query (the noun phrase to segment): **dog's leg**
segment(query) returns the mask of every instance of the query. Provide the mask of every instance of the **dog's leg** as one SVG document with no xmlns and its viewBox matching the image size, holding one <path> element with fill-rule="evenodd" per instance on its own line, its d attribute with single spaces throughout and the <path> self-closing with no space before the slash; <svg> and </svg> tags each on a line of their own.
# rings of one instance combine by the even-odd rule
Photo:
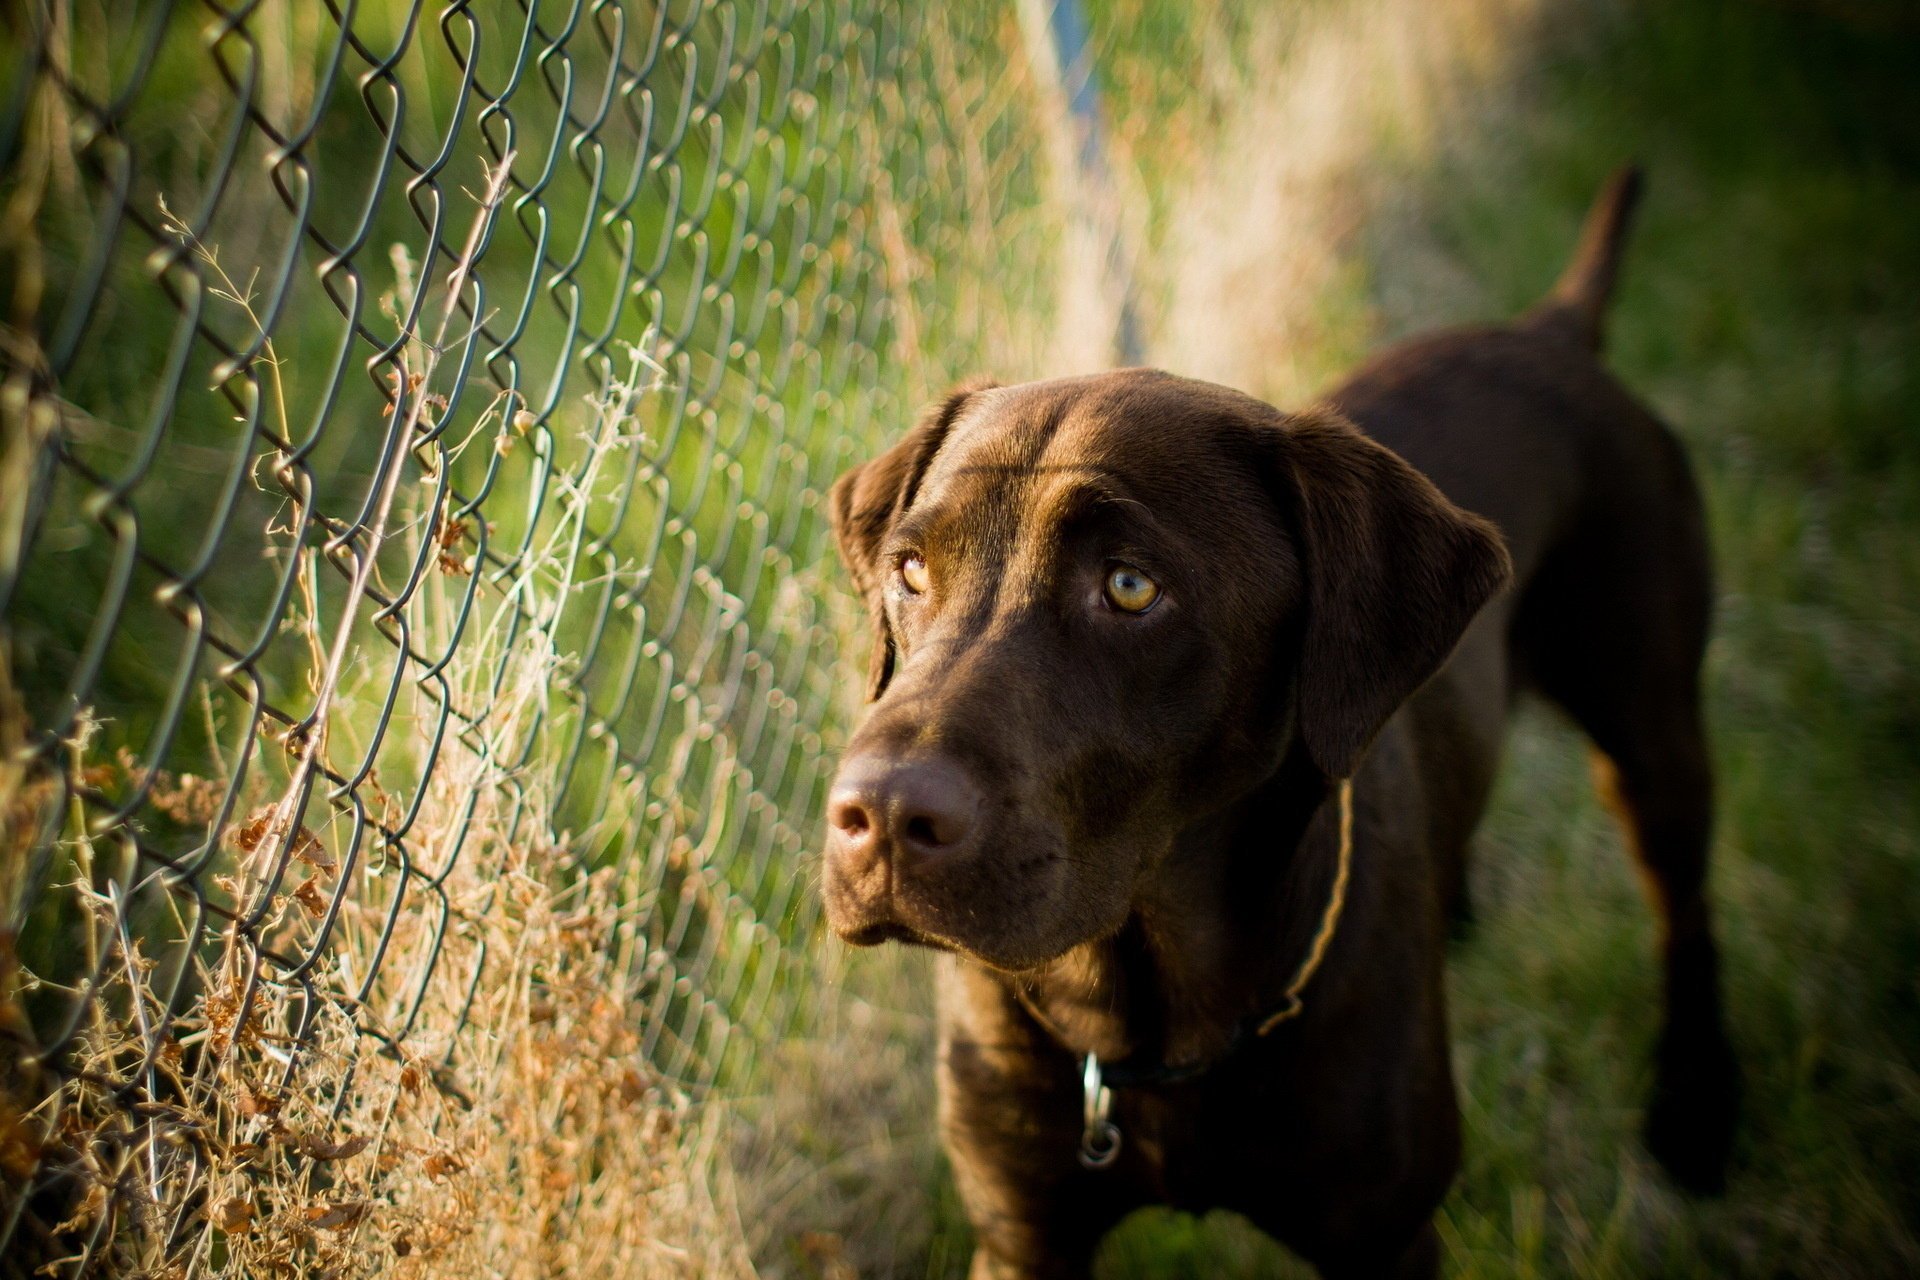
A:
<svg viewBox="0 0 1920 1280">
<path fill-rule="evenodd" d="M 970 1280 L 1081 1280 L 1090 1275 L 1093 1255 L 1104 1234 L 1141 1201 L 1132 1167 L 1137 1154 L 1124 1148 L 1119 1166 L 1092 1172 L 1080 1166 L 1078 1154 L 1082 1133 L 1082 1090 L 1076 1063 L 1046 1037 L 999 980 L 966 963 L 943 957 L 937 969 L 941 1026 L 938 1074 L 941 1130 L 960 1196 L 977 1238 Z"/>
<path fill-rule="evenodd" d="M 1642 755 L 1626 749 L 1596 754 L 1594 772 L 1602 794 L 1620 821 L 1662 918 L 1666 1008 L 1656 1054 L 1656 1077 L 1645 1129 L 1649 1148 L 1680 1184 L 1705 1193 L 1720 1190 L 1737 1113 L 1737 1067 L 1724 1029 L 1719 992 L 1718 963 L 1705 887 L 1710 829 L 1712 779 L 1695 713 L 1686 715 L 1691 724 L 1664 735 L 1660 750 Z"/>
<path fill-rule="evenodd" d="M 945 1051 L 951 1065 L 943 1076 L 942 1130 L 960 1195 L 977 1239 L 969 1280 L 1086 1280 L 1099 1240 L 1133 1204 L 1123 1183 L 1078 1167 L 1078 1096 L 1071 1090 L 1029 1089 L 1036 1081 L 997 1075 L 989 1085 L 978 1076 L 979 1056 L 964 1042 L 949 1042 Z"/>
<path fill-rule="evenodd" d="M 1620 822 L 1661 920 L 1666 1005 L 1655 1057 L 1656 1074 L 1646 1122 L 1647 1146 L 1680 1185 L 1710 1194 L 1721 1189 L 1738 1112 L 1738 1068 L 1725 1030 L 1719 989 L 1718 960 L 1706 890 L 1713 782 L 1693 679 L 1676 688 L 1644 687 L 1602 711 L 1583 701 L 1568 705 L 1596 741 L 1595 774 L 1602 795 Z"/>
<path fill-rule="evenodd" d="M 1681 1186 L 1710 1193 L 1721 1187 L 1738 1109 L 1738 1071 L 1724 1027 L 1706 881 L 1711 832 L 1713 779 L 1701 712 L 1699 671 L 1706 640 L 1711 590 L 1698 520 L 1678 520 L 1661 545 L 1634 541 L 1645 529 L 1615 530 L 1588 545 L 1608 549 L 1575 557 L 1537 585 L 1522 614 L 1524 646 L 1542 689 L 1572 715 L 1598 747 L 1595 776 L 1632 849 L 1661 920 L 1666 1000 L 1647 1124 L 1648 1147 Z"/>
</svg>

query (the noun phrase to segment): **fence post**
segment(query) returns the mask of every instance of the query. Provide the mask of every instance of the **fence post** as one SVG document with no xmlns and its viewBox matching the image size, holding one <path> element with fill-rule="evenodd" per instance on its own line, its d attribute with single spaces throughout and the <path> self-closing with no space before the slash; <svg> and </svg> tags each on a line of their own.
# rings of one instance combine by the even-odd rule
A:
<svg viewBox="0 0 1920 1280">
<path fill-rule="evenodd" d="M 1062 252 L 1060 313 L 1055 356 L 1068 366 L 1141 364 L 1143 354 L 1135 308 L 1132 259 L 1124 228 L 1121 201 L 1107 157 L 1099 90 L 1088 42 L 1088 27 L 1079 0 L 1019 0 L 1018 14 L 1033 71 L 1050 106 L 1049 133 L 1056 191 L 1069 214 L 1068 235 Z"/>
</svg>

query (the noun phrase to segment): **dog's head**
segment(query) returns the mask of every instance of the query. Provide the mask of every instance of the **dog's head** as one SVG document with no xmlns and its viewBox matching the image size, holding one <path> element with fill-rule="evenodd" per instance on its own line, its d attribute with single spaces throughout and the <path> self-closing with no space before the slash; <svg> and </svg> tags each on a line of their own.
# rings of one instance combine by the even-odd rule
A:
<svg viewBox="0 0 1920 1280">
<path fill-rule="evenodd" d="M 1329 412 L 1290 416 L 1224 388 L 1143 370 L 1006 387 L 977 384 L 954 392 L 889 451 L 842 476 L 832 489 L 831 516 L 842 553 L 872 615 L 871 713 L 851 741 L 830 794 L 824 888 L 830 926 L 855 944 L 897 938 L 950 948 L 1005 970 L 1034 967 L 1122 926 L 1142 877 L 1167 854 L 1177 834 L 1267 778 L 1296 743 L 1328 779 L 1347 776 L 1390 714 L 1441 665 L 1473 616 L 1510 573 L 1500 536 L 1485 522 L 1454 507 L 1421 474 Z"/>
</svg>

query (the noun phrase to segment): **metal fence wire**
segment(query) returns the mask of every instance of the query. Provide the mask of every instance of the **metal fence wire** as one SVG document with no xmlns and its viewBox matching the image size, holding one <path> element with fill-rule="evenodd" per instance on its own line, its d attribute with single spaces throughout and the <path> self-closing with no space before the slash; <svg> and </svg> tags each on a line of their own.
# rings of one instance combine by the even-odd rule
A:
<svg viewBox="0 0 1920 1280">
<path fill-rule="evenodd" d="M 454 0 L 33 0 L 0 22 L 0 343 L 0 1184 L 0 1271 L 9 1274 L 342 1274 L 418 1264 L 486 1227 L 489 1184 L 584 1215 L 594 1179 L 673 1180 L 667 1149 L 807 1011 L 813 823 L 855 677 L 822 505 L 826 485 L 956 372 L 1021 361 L 1022 324 L 1045 327 L 1045 285 L 1025 263 L 1056 226 L 1037 195 L 1034 94 L 1008 49 L 1019 29 L 999 6 L 901 7 L 882 0 Z M 607 1231 L 665 1231 L 660 1204 L 612 1206 Z"/>
</svg>

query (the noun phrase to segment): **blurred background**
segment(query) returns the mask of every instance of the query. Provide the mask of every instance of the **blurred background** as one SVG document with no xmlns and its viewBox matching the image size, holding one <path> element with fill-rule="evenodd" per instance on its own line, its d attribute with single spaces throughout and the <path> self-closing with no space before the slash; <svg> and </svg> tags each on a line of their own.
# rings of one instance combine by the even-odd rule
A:
<svg viewBox="0 0 1920 1280">
<path fill-rule="evenodd" d="M 1035 377 L 1142 360 L 1298 407 L 1376 347 L 1424 327 L 1512 316 L 1552 282 L 1601 179 L 1629 157 L 1649 173 L 1609 336 L 1609 362 L 1687 442 L 1709 503 L 1722 590 L 1708 688 L 1721 783 L 1715 873 L 1732 1033 L 1746 1068 L 1745 1124 L 1726 1196 L 1691 1200 L 1666 1185 L 1637 1138 L 1659 992 L 1652 922 L 1572 733 L 1540 709 L 1522 715 L 1472 872 L 1478 922 L 1449 958 L 1466 1165 L 1439 1219 L 1450 1276 L 1890 1276 L 1920 1273 L 1920 147 L 1920 12 L 1898 0 L 1103 0 L 895 5 L 878 0 L 469 4 L 29 0 L 0 22 L 0 1274 L 964 1276 L 971 1246 L 934 1137 L 926 957 L 842 949 L 817 928 L 815 837 L 822 790 L 857 704 L 865 645 L 818 506 L 827 486 L 961 376 Z M 1102 1252 L 1102 1277 L 1304 1275 L 1236 1219 L 1143 1213 Z"/>
</svg>

